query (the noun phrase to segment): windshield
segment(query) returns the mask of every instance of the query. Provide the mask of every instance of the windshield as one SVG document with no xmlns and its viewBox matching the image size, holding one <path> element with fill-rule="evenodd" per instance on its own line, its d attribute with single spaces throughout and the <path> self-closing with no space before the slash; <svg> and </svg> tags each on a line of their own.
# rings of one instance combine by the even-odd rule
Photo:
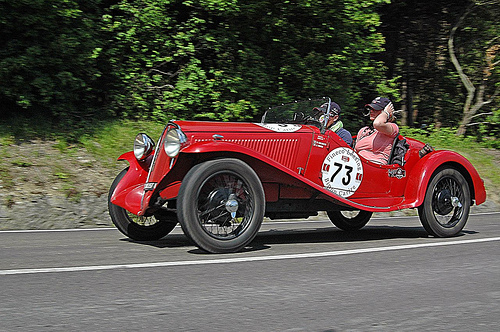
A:
<svg viewBox="0 0 500 332">
<path fill-rule="evenodd" d="M 261 122 L 265 123 L 296 124 L 313 125 L 323 130 L 330 114 L 330 98 L 325 97 L 325 98 L 305 100 L 273 107 L 269 108 L 263 116 Z"/>
</svg>

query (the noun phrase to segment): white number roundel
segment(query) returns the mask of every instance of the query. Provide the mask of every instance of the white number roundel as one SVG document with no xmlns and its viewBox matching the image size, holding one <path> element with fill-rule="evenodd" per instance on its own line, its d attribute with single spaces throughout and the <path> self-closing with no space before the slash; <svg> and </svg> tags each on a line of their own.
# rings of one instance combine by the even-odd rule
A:
<svg viewBox="0 0 500 332">
<path fill-rule="evenodd" d="M 326 157 L 322 166 L 322 181 L 325 188 L 342 197 L 348 197 L 355 193 L 361 183 L 363 175 L 363 170 L 362 163 L 359 157 L 352 149 L 342 147 L 332 150 Z"/>
</svg>

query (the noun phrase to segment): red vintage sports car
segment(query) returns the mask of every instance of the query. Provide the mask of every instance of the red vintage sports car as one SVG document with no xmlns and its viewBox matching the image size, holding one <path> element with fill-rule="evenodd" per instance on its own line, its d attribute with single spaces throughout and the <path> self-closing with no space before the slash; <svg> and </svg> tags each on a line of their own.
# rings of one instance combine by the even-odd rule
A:
<svg viewBox="0 0 500 332">
<path fill-rule="evenodd" d="M 280 106 L 267 110 L 260 123 L 211 122 L 193 121 L 171 121 L 166 125 L 156 148 L 152 139 L 143 133 L 138 134 L 134 143 L 134 150 L 118 157 L 131 165 L 116 177 L 109 191 L 109 210 L 113 223 L 126 236 L 139 241 L 160 239 L 170 233 L 179 221 L 186 236 L 200 248 L 211 253 L 235 252 L 249 244 L 257 234 L 264 217 L 273 219 L 306 218 L 325 210 L 332 223 L 341 229 L 351 231 L 360 229 L 367 224 L 373 212 L 386 212 L 417 207 L 421 222 L 428 233 L 438 237 L 449 237 L 460 233 L 467 221 L 471 204 L 481 204 L 487 199 L 483 182 L 470 161 L 455 152 L 443 150 L 435 151 L 418 140 L 397 136 L 389 165 L 374 164 L 360 156 L 336 134 L 325 128 L 331 110 L 321 111 L 317 107 L 329 102 L 328 97 Z"/>
</svg>

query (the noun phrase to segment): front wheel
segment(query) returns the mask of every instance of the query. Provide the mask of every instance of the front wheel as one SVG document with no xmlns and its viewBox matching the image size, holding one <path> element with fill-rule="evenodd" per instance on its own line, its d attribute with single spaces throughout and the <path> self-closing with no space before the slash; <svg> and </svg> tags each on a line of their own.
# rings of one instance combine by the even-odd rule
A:
<svg viewBox="0 0 500 332">
<path fill-rule="evenodd" d="M 157 240 L 169 234 L 175 227 L 177 223 L 177 217 L 175 212 L 166 211 L 153 216 L 147 217 L 134 215 L 123 208 L 112 203 L 111 202 L 111 197 L 115 189 L 118 184 L 128 171 L 128 167 L 118 174 L 118 175 L 113 182 L 109 191 L 108 200 L 108 210 L 113 223 L 123 234 L 134 240 L 141 241 L 146 241 Z"/>
<path fill-rule="evenodd" d="M 177 202 L 177 213 L 184 232 L 199 248 L 211 253 L 219 253 L 236 252 L 252 241 L 257 233 L 263 220 L 265 208 L 265 201 L 263 188 L 259 178 L 253 169 L 241 160 L 228 158 L 208 161 L 195 166 L 186 174 L 179 191 Z"/>
<path fill-rule="evenodd" d="M 428 233 L 437 237 L 449 237 L 457 235 L 464 227 L 468 218 L 471 202 L 469 187 L 467 182 L 460 172 L 451 168 L 443 168 L 434 175 L 427 188 L 423 204 L 418 209 L 420 219 L 422 224 Z"/>
<path fill-rule="evenodd" d="M 353 211 L 327 211 L 327 215 L 328 215 L 332 223 L 337 227 L 345 231 L 353 231 L 358 230 L 365 226 L 368 222 L 372 216 L 372 212 L 365 211 L 359 210 Z"/>
</svg>

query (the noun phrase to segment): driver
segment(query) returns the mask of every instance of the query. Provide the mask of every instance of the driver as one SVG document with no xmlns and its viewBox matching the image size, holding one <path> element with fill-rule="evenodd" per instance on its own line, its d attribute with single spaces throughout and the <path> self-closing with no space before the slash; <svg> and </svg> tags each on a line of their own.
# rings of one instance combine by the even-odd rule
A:
<svg viewBox="0 0 500 332">
<path fill-rule="evenodd" d="M 334 102 L 330 102 L 330 116 L 326 126 L 327 130 L 334 132 L 345 142 L 350 146 L 352 146 L 352 136 L 350 132 L 344 128 L 343 129 L 343 124 L 340 120 L 341 110 L 340 106 Z M 328 103 L 326 103 L 317 108 L 321 111 L 326 115 L 328 108 Z"/>
</svg>

